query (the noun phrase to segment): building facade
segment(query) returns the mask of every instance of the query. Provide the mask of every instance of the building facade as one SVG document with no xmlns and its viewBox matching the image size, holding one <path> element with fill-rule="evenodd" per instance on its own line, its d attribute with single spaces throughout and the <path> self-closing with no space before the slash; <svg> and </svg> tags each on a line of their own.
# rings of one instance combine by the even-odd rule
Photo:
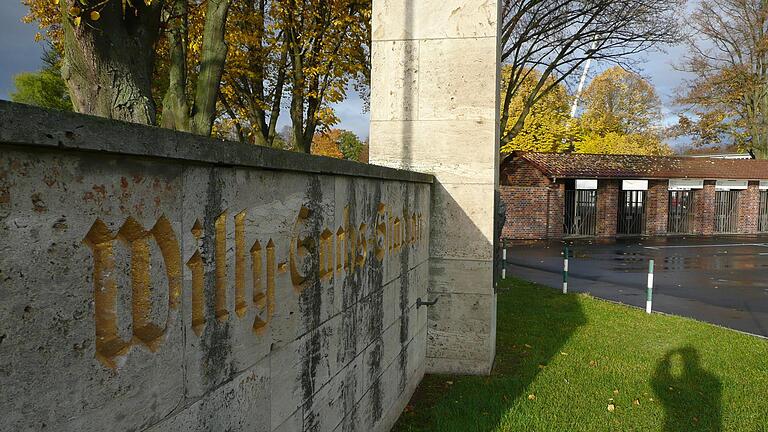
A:
<svg viewBox="0 0 768 432">
<path fill-rule="evenodd" d="M 672 235 L 715 235 L 768 233 L 768 161 L 747 159 L 721 159 L 624 155 L 561 154 L 514 152 L 501 162 L 500 195 L 506 206 L 506 221 L 502 233 L 502 239 L 556 239 L 578 237 L 655 236 Z"/>
</svg>

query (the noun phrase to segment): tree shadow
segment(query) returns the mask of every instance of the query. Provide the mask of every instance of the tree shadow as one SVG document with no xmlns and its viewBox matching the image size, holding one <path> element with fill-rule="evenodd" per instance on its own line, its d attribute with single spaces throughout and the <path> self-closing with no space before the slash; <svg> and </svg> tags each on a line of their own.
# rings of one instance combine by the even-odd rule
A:
<svg viewBox="0 0 768 432">
<path fill-rule="evenodd" d="M 722 431 L 722 410 L 721 401 L 722 385 L 717 376 L 701 368 L 699 353 L 693 347 L 687 346 L 669 351 L 658 363 L 651 382 L 653 388 L 659 401 L 663 404 L 665 415 L 663 431 L 672 432 L 693 430 L 700 431 Z"/>
<path fill-rule="evenodd" d="M 488 376 L 426 375 L 392 431 L 427 431 L 446 430 L 479 431 L 495 430 L 518 398 L 527 398 L 530 385 L 541 371 L 560 354 L 564 346 L 577 329 L 587 323 L 585 315 L 576 294 L 563 295 L 557 291 L 519 280 L 508 279 L 499 284 L 496 357 L 492 373 Z"/>
</svg>

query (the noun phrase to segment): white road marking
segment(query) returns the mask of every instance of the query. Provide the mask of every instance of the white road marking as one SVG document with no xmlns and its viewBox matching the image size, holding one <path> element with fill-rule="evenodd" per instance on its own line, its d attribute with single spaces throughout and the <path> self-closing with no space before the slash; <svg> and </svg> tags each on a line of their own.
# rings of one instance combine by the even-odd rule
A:
<svg viewBox="0 0 768 432">
<path fill-rule="evenodd" d="M 768 244 L 764 243 L 750 243 L 748 244 L 725 244 L 703 245 L 683 245 L 661 246 L 647 246 L 644 248 L 649 249 L 657 250 L 664 249 L 687 248 L 712 248 L 735 247 L 742 247 L 749 246 L 764 247 L 768 248 Z"/>
</svg>

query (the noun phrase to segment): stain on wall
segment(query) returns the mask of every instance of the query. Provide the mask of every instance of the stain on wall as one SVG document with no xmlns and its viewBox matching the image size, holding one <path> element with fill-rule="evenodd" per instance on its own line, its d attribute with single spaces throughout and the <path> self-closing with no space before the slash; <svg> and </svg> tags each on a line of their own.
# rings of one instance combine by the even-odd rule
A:
<svg viewBox="0 0 768 432">
<path fill-rule="evenodd" d="M 325 173 L 231 165 L 221 166 L 204 161 L 173 161 L 151 154 L 121 154 L 116 147 L 104 153 L 26 146 L 15 140 L 13 146 L 0 141 L 0 277 L 4 294 L 0 302 L 0 384 L 5 394 L 0 400 L 0 430 L 146 430 L 353 431 L 388 430 L 423 374 L 427 312 L 415 310 L 415 298 L 427 296 L 430 184 L 391 173 L 385 178 L 345 175 L 341 168 L 329 165 Z"/>
</svg>

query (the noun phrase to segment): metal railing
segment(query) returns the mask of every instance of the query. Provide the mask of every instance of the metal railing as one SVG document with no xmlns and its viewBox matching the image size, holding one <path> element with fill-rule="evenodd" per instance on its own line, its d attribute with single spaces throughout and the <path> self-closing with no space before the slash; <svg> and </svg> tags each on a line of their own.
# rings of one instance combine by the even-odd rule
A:
<svg viewBox="0 0 768 432">
<path fill-rule="evenodd" d="M 617 233 L 627 235 L 642 235 L 645 231 L 645 215 L 646 191 L 637 191 L 623 190 L 620 194 L 617 228 Z"/>
<path fill-rule="evenodd" d="M 597 209 L 596 190 L 567 190 L 565 193 L 564 234 L 571 236 L 594 236 L 596 232 Z"/>
<path fill-rule="evenodd" d="M 694 191 L 669 191 L 669 198 L 667 233 L 678 233 L 685 234 L 693 232 L 693 223 L 694 213 L 693 209 L 694 195 Z"/>
<path fill-rule="evenodd" d="M 716 191 L 715 200 L 715 232 L 722 233 L 734 233 L 738 232 L 739 201 L 739 191 Z"/>
<path fill-rule="evenodd" d="M 768 232 L 768 191 L 764 190 L 765 191 L 760 191 L 760 197 L 758 227 L 759 232 Z"/>
</svg>

